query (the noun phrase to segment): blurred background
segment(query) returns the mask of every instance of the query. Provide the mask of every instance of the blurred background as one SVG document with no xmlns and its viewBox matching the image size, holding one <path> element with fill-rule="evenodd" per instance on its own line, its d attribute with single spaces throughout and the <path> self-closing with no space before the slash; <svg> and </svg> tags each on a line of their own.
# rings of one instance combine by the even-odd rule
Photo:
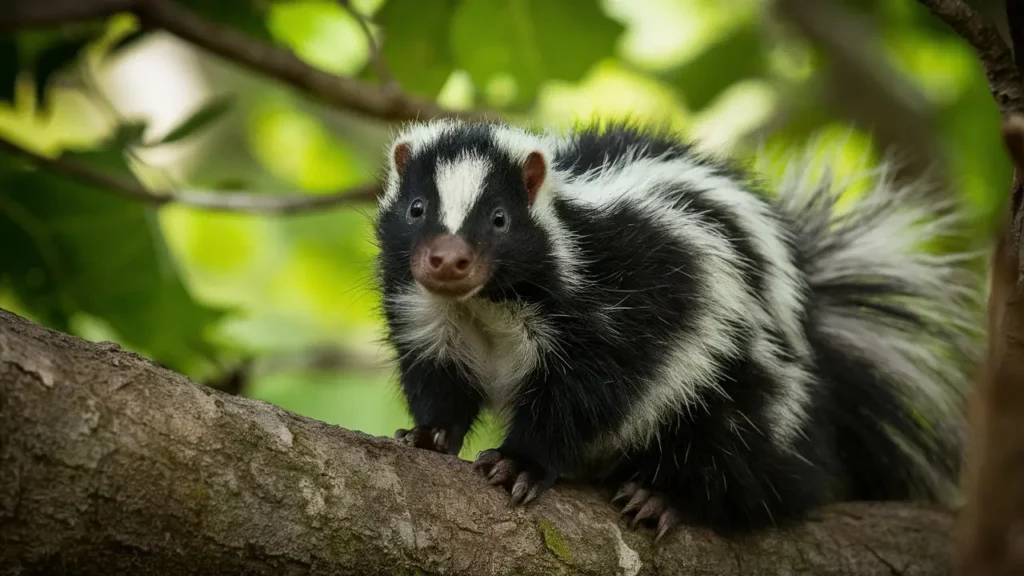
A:
<svg viewBox="0 0 1024 576">
<path fill-rule="evenodd" d="M 972 49 L 913 0 L 351 0 L 179 0 L 180 4 L 211 22 L 235 29 L 256 40 L 286 47 L 312 67 L 371 83 L 379 82 L 363 23 L 380 46 L 381 61 L 402 90 L 456 110 L 487 108 L 523 124 L 564 128 L 592 118 L 632 118 L 671 126 L 709 148 L 747 159 L 760 150 L 773 160 L 760 164 L 768 181 L 779 176 L 785 154 L 816 138 L 824 164 L 842 177 L 890 149 L 907 158 L 908 177 L 929 168 L 971 208 L 973 239 L 985 243 L 1012 175 L 999 140 L 999 115 Z M 86 339 L 114 341 L 201 382 L 272 403 L 307 416 L 378 436 L 410 424 L 395 384 L 390 350 L 384 343 L 373 274 L 372 197 L 310 213 L 293 215 L 216 212 L 172 203 L 159 208 L 48 170 L 28 170 L 17 156 L 0 151 L 0 307 Z M 329 194 L 370 183 L 377 177 L 393 125 L 320 105 L 258 73 L 214 57 L 164 32 L 142 29 L 133 16 L 121 15 L 101 23 L 0 32 L 0 138 L 49 157 L 58 155 L 161 191 L 200 190 L 278 194 Z M 498 442 L 492 422 L 466 445 L 464 456 Z"/>
</svg>

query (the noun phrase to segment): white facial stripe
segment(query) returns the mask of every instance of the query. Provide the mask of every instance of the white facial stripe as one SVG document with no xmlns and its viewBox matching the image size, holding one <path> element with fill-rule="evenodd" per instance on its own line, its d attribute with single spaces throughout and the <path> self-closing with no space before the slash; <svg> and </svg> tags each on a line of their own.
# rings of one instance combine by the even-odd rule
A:
<svg viewBox="0 0 1024 576">
<path fill-rule="evenodd" d="M 443 162 L 438 165 L 435 178 L 440 200 L 440 219 L 450 233 L 455 233 L 460 229 L 465 218 L 476 202 L 483 190 L 484 181 L 491 169 L 490 163 L 484 158 L 476 156 L 462 156 L 452 162 Z"/>
<path fill-rule="evenodd" d="M 379 210 L 385 210 L 391 206 L 398 196 L 399 178 L 393 158 L 394 147 L 399 143 L 406 143 L 410 145 L 410 155 L 415 155 L 446 134 L 453 132 L 465 124 L 461 120 L 444 118 L 429 121 L 412 123 L 404 127 L 392 140 L 387 152 L 389 168 L 384 187 L 384 193 L 379 202 Z"/>
</svg>

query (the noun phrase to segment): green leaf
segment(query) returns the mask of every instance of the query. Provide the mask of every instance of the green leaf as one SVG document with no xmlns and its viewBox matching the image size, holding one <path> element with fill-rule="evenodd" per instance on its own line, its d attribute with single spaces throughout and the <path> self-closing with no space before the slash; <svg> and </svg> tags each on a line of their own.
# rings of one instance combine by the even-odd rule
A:
<svg viewBox="0 0 1024 576">
<path fill-rule="evenodd" d="M 265 16 L 265 2 L 258 0 L 177 0 L 180 4 L 189 8 L 208 20 L 212 22 L 230 27 L 256 39 L 268 42 L 274 41 L 267 27 Z"/>
<path fill-rule="evenodd" d="M 9 157 L 0 155 L 0 183 L 5 191 L 0 197 L 0 247 L 0 268 L 24 305 L 54 328 L 66 330 L 73 315 L 83 313 L 104 321 L 116 332 L 122 343 L 180 371 L 211 354 L 203 332 L 223 313 L 194 301 L 183 283 L 161 235 L 155 209 L 47 171 L 30 169 Z M 119 147 L 108 147 L 83 153 L 65 154 L 64 158 L 128 178 L 132 178 Z"/>
<path fill-rule="evenodd" d="M 374 20 L 383 30 L 382 54 L 396 80 L 408 91 L 431 97 L 436 96 L 455 67 L 454 60 L 449 48 L 448 35 L 456 5 L 453 0 L 433 0 L 429 10 L 424 10 L 422 0 L 388 0 Z"/>
<path fill-rule="evenodd" d="M 765 48 L 758 22 L 752 21 L 732 30 L 724 36 L 713 42 L 688 62 L 668 75 L 668 81 L 678 87 L 691 111 L 696 112 L 707 106 L 720 94 L 738 81 L 763 75 L 768 65 Z"/>
<path fill-rule="evenodd" d="M 20 66 L 19 55 L 17 43 L 13 34 L 0 34 L 0 101 L 5 101 L 13 104 L 15 95 L 17 78 Z"/>
<path fill-rule="evenodd" d="M 141 144 L 143 135 L 147 128 L 146 124 L 142 122 L 127 122 L 118 126 L 117 130 L 111 137 L 108 147 L 117 150 L 121 150 Z"/>
<path fill-rule="evenodd" d="M 515 82 L 515 94 L 510 103 L 517 104 L 531 101 L 544 81 L 554 79 L 572 82 L 580 80 L 597 61 L 614 55 L 617 41 L 624 28 L 621 24 L 607 17 L 596 0 L 581 0 L 574 2 L 553 2 L 549 0 L 466 0 L 459 5 L 452 22 L 451 43 L 457 65 L 468 72 L 476 84 L 483 87 L 504 77 L 511 77 Z"/>
<path fill-rule="evenodd" d="M 113 54 L 129 48 L 153 31 L 152 29 L 146 28 L 141 28 L 125 35 L 112 44 L 109 50 L 111 54 Z"/>
<path fill-rule="evenodd" d="M 226 95 L 212 99 L 198 110 L 189 118 L 163 138 L 159 143 L 167 144 L 179 141 L 186 138 L 203 129 L 226 113 L 236 103 L 233 95 Z"/>
<path fill-rule="evenodd" d="M 84 48 L 96 38 L 90 33 L 61 39 L 41 50 L 36 57 L 33 68 L 33 72 L 37 102 L 42 103 L 51 77 L 59 70 L 76 59 Z"/>
</svg>

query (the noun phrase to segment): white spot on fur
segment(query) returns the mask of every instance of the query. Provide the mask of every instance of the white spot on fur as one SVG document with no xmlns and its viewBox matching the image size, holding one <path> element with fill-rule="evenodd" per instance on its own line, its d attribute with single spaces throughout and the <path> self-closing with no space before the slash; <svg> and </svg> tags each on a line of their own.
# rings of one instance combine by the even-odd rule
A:
<svg viewBox="0 0 1024 576">
<path fill-rule="evenodd" d="M 485 158 L 469 155 L 462 155 L 453 162 L 440 162 L 436 171 L 436 183 L 440 199 L 440 218 L 449 232 L 454 233 L 459 231 L 466 217 L 482 193 L 485 180 L 492 167 Z"/>
</svg>

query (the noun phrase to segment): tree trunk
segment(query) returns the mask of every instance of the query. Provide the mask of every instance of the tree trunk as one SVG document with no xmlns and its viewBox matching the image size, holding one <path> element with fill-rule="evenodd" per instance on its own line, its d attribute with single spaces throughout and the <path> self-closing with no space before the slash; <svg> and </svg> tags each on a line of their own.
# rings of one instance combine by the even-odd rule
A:
<svg viewBox="0 0 1024 576">
<path fill-rule="evenodd" d="M 307 419 L 263 402 L 218 393 L 113 345 L 91 343 L 38 326 L 0 309 L 0 574 L 278 574 L 628 574 L 818 574 L 947 574 L 953 521 L 949 512 L 906 504 L 847 504 L 830 508 L 801 526 L 731 543 L 701 530 L 681 528 L 656 550 L 649 530 L 630 531 L 607 502 L 607 493 L 561 485 L 525 509 L 509 507 L 507 495 L 478 477 L 467 462 Z"/>
</svg>

